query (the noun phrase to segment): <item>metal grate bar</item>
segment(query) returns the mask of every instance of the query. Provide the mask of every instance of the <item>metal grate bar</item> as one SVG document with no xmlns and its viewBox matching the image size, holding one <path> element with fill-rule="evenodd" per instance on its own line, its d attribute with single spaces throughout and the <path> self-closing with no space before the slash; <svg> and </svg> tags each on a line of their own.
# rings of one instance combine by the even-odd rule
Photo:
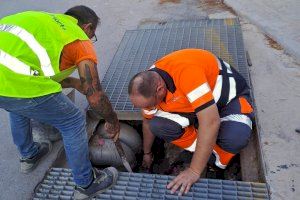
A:
<svg viewBox="0 0 300 200">
<path fill-rule="evenodd" d="M 235 181 L 211 179 L 202 179 L 192 186 L 189 193 L 184 196 L 180 197 L 175 194 L 171 194 L 169 190 L 166 189 L 166 184 L 171 181 L 174 177 L 172 176 L 152 174 L 134 173 L 120 172 L 117 184 L 109 190 L 97 196 L 95 199 L 128 200 L 139 200 L 143 199 L 152 200 L 156 199 L 169 200 L 169 199 L 180 200 L 209 199 L 258 199 L 256 200 L 265 199 L 269 199 L 267 191 L 266 184 L 262 183 L 243 182 Z M 33 197 L 34 200 L 49 199 L 72 199 L 75 184 L 74 184 L 70 169 L 60 168 L 52 168 L 46 175 L 44 179 L 37 188 Z"/>
<path fill-rule="evenodd" d="M 240 26 L 238 18 L 217 19 L 209 19 L 205 18 L 203 19 L 181 20 L 175 21 L 168 21 L 154 22 L 150 22 L 143 24 L 142 24 L 137 28 L 142 29 L 154 29 L 171 28 L 175 28 L 194 27 L 201 27 L 205 26 L 207 27 L 212 26 L 210 27 L 219 26 Z"/>
<path fill-rule="evenodd" d="M 170 27 L 158 29 L 146 29 L 130 30 L 126 32 L 116 53 L 102 81 L 102 85 L 114 108 L 118 112 L 138 112 L 139 110 L 135 109 L 128 98 L 127 87 L 130 79 L 138 72 L 148 68 L 159 58 L 173 51 L 185 48 L 202 48 L 210 51 L 217 55 L 237 69 L 247 81 L 249 84 L 249 72 L 247 67 L 241 29 L 237 19 L 227 20 L 205 20 L 185 21 L 170 23 Z"/>
</svg>

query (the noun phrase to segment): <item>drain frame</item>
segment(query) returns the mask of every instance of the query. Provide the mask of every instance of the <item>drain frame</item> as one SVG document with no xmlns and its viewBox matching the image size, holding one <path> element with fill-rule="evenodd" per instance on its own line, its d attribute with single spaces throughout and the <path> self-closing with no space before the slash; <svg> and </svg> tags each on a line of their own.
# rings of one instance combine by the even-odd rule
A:
<svg viewBox="0 0 300 200">
<path fill-rule="evenodd" d="M 238 18 L 232 18 L 230 19 L 205 19 L 183 20 L 167 22 L 152 22 L 140 25 L 139 29 L 126 31 L 112 62 L 102 81 L 102 85 L 109 97 L 120 120 L 133 121 L 138 121 L 142 120 L 142 116 L 138 109 L 133 109 L 132 104 L 128 100 L 127 90 L 124 94 L 124 89 L 127 85 L 130 73 L 131 77 L 138 72 L 147 69 L 157 59 L 170 52 L 187 47 L 195 47 L 205 49 L 210 51 L 217 55 L 237 69 L 246 80 L 250 88 L 252 101 L 254 103 L 246 54 L 242 34 L 241 26 Z M 250 181 L 256 180 L 265 181 L 265 171 L 262 162 L 261 152 L 255 148 L 259 144 L 258 129 L 254 125 L 253 132 L 253 137 L 248 146 L 240 153 L 245 157 L 255 155 L 251 157 L 254 162 L 249 167 L 245 159 L 241 159 L 242 169 L 252 169 L 251 172 L 257 172 L 257 176 L 251 176 L 246 170 L 242 170 L 242 175 L 243 179 Z M 117 97 L 114 96 L 113 92 L 108 88 L 110 83 L 108 77 L 112 78 L 114 74 L 117 74 L 117 79 L 114 86 L 116 89 L 119 80 L 123 83 L 121 87 L 123 92 L 117 92 Z M 121 106 L 117 105 L 119 97 L 126 98 Z M 127 74 L 117 70 L 124 70 L 128 66 Z M 146 51 L 146 47 L 151 50 Z M 127 105 L 129 109 L 124 109 Z M 147 57 L 146 61 L 142 60 Z M 156 52 L 153 54 L 150 52 Z"/>
<path fill-rule="evenodd" d="M 141 53 L 139 50 L 140 46 L 132 48 L 135 41 L 140 43 L 149 41 L 149 39 L 143 41 L 143 37 L 139 36 L 137 32 L 140 34 L 144 34 L 151 31 L 172 33 L 175 29 L 178 33 L 184 29 L 193 30 L 209 28 L 212 30 L 216 27 L 216 30 L 234 30 L 235 43 L 232 47 L 226 46 L 231 38 L 226 37 L 217 31 L 217 39 L 219 33 L 219 44 L 222 39 L 226 41 L 224 44 L 228 52 L 234 52 L 235 57 L 233 58 L 234 62 L 226 60 L 225 61 L 229 62 L 234 68 L 235 66 L 245 78 L 251 88 L 251 83 L 249 74 L 249 70 L 246 64 L 246 56 L 243 41 L 241 27 L 237 18 L 233 20 L 223 20 L 223 24 L 220 19 L 217 23 L 207 23 L 203 25 L 192 25 L 197 27 L 181 27 L 177 24 L 175 28 L 166 26 L 170 22 L 166 23 L 163 28 L 153 27 L 148 27 L 144 26 L 137 30 L 132 30 L 126 31 L 124 36 L 114 57 L 102 81 L 102 86 L 108 94 L 107 87 L 110 81 L 104 79 L 108 77 L 113 78 L 113 74 L 109 75 L 110 72 L 115 73 L 111 70 L 119 71 L 127 64 L 134 64 L 134 58 L 136 58 L 136 54 Z M 121 109 L 117 109 L 117 107 L 114 107 L 117 113 L 120 120 L 131 121 L 140 121 L 142 118 L 138 110 L 136 109 L 127 110 Z M 148 56 L 152 56 L 152 59 L 148 59 L 147 63 L 137 69 L 143 70 L 152 65 L 153 62 L 158 58 L 162 56 L 162 54 L 159 54 L 157 49 L 157 54 L 155 55 L 147 54 Z M 123 195 L 122 199 L 124 199 L 124 193 L 116 192 L 112 194 L 103 193 L 102 199 L 112 199 L 110 198 L 120 199 L 119 195 Z M 264 183 L 252 183 L 255 184 L 263 185 L 264 190 L 264 194 L 263 199 L 269 199 L 268 190 L 268 186 Z M 218 199 L 218 197 L 213 195 L 217 195 L 220 193 L 216 192 L 214 194 L 214 189 L 220 189 L 219 187 L 211 186 L 212 190 L 208 190 L 207 195 L 208 195 L 212 195 L 210 197 Z M 190 199 L 187 195 L 187 198 L 183 197 L 174 196 L 170 197 L 168 193 L 164 195 L 163 199 Z M 57 183 L 69 182 L 73 180 L 64 178 L 63 176 L 69 175 L 69 171 L 65 171 L 62 175 L 62 179 Z M 63 188 L 69 189 L 73 188 L 74 184 L 70 184 L 62 187 L 58 185 L 55 187 L 53 186 L 56 191 Z M 215 180 L 208 180 L 216 183 L 219 181 L 227 183 L 232 182 L 240 182 L 238 181 L 219 180 L 213 179 Z M 208 50 L 209 50 L 218 55 L 217 50 L 211 44 L 210 49 L 203 47 Z M 150 199 L 152 198 L 151 194 L 150 196 L 146 194 L 138 199 Z M 119 98 L 129 98 L 120 92 L 117 94 Z M 240 198 L 237 197 L 236 199 L 253 199 L 254 197 L 245 196 Z M 120 73 L 117 77 L 118 81 L 124 75 L 121 70 Z M 126 79 L 121 87 L 123 92 L 126 87 Z M 144 48 L 155 45 L 146 43 L 143 47 Z M 43 181 L 37 188 L 37 191 L 43 185 Z M 196 198 L 199 199 L 206 199 L 210 196 L 203 197 Z M 236 186 L 241 187 L 248 182 L 241 182 L 241 186 Z M 144 55 L 138 55 L 141 57 L 138 57 L 141 61 Z M 124 53 L 124 49 L 129 49 L 129 52 Z M 63 196 L 67 196 L 71 193 L 66 192 Z M 236 192 L 236 194 L 246 194 L 241 191 L 240 193 Z M 128 195 L 133 195 L 134 192 L 129 192 Z M 112 96 L 108 95 L 112 103 Z M 121 191 L 124 191 L 124 187 L 120 187 Z M 134 52 L 133 58 L 129 56 Z M 52 181 L 45 183 L 44 186 L 45 186 Z M 177 43 L 176 42 L 176 36 L 173 44 Z M 120 174 L 125 176 L 124 171 Z M 154 175 L 160 177 L 165 175 Z M 135 185 L 135 189 L 136 188 L 141 185 Z M 156 196 L 154 197 L 162 198 L 162 196 Z M 133 197 L 127 199 L 135 199 L 137 198 Z M 146 174 L 153 177 L 153 174 Z M 143 192 L 150 192 L 147 189 Z M 177 41 L 181 41 L 179 36 Z M 177 50 L 176 48 L 173 48 L 172 51 Z M 258 187 L 258 190 L 253 190 L 259 192 L 260 190 Z M 120 68 L 119 63 L 123 64 Z M 204 48 L 199 45 L 198 48 Z M 44 179 L 47 180 L 47 174 Z M 145 186 L 149 186 L 146 182 Z M 112 190 L 106 191 L 108 192 L 114 191 Z M 223 199 L 227 198 L 225 195 Z M 230 200 L 232 196 L 228 197 Z M 106 84 L 105 81 L 109 81 Z M 114 87 L 118 87 L 115 84 Z M 137 173 L 133 173 L 134 176 Z M 138 173 L 137 176 L 141 176 Z M 172 176 L 168 176 L 168 177 L 172 178 Z M 234 193 L 230 192 L 228 193 L 232 194 Z M 67 169 L 61 169 L 64 170 L 69 170 Z M 258 133 L 258 129 L 256 128 L 256 129 Z M 262 166 L 261 164 L 258 166 Z M 198 190 L 201 192 L 202 190 Z M 212 192 L 211 194 L 208 192 Z M 218 56 L 222 57 L 221 55 Z"/>
<path fill-rule="evenodd" d="M 173 176 L 152 174 L 136 173 L 120 172 L 117 182 L 112 188 L 98 195 L 94 198 L 95 200 L 102 199 L 102 200 L 107 199 L 138 200 L 145 199 L 149 200 L 160 199 L 165 200 L 170 199 L 183 200 L 206 199 L 268 199 L 268 191 L 265 183 L 256 183 L 236 181 L 212 179 L 201 179 L 192 186 L 188 194 L 182 196 L 178 196 L 178 192 L 172 195 L 166 187 L 167 183 L 171 181 L 175 177 Z M 71 169 L 59 168 L 51 168 L 46 174 L 44 179 L 37 187 L 33 196 L 33 200 L 50 199 L 64 199 L 62 200 L 72 199 L 75 185 L 72 178 Z"/>
</svg>

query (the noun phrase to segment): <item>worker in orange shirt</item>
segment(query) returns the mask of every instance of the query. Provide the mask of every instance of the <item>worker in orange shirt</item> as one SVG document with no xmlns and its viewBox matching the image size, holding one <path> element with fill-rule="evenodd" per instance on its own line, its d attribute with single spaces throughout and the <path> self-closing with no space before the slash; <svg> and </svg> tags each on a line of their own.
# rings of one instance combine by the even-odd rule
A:
<svg viewBox="0 0 300 200">
<path fill-rule="evenodd" d="M 183 49 L 169 54 L 154 63 L 149 70 L 138 73 L 131 80 L 129 84 L 128 90 L 130 98 L 134 106 L 142 109 L 143 117 L 143 145 L 144 155 L 143 162 L 146 167 L 150 167 L 152 160 L 151 148 L 155 137 L 158 137 L 168 142 L 170 142 L 188 151 L 194 152 L 190 166 L 179 174 L 176 178 L 169 183 L 166 187 L 173 193 L 179 189 L 179 195 L 187 193 L 192 185 L 199 179 L 202 172 L 208 163 L 224 170 L 232 158 L 243 148 L 247 145 L 252 131 L 253 109 L 249 102 L 250 97 L 249 88 L 244 78 L 232 67 L 227 63 L 209 52 L 201 49 Z"/>
<path fill-rule="evenodd" d="M 115 168 L 109 167 L 101 171 L 93 168 L 89 159 L 88 140 L 85 125 L 85 117 L 81 110 L 62 93 L 62 87 L 70 87 L 75 88 L 86 96 L 90 106 L 98 117 L 102 116 L 106 120 L 105 127 L 111 137 L 118 136 L 120 129 L 118 118 L 101 86 L 97 69 L 97 57 L 92 42 L 96 40 L 95 32 L 99 22 L 99 18 L 93 10 L 85 6 L 76 6 L 69 9 L 63 14 L 34 11 L 27 11 L 4 17 L 0 21 L 0 108 L 4 109 L 9 112 L 12 136 L 20 154 L 20 172 L 28 173 L 35 169 L 38 164 L 51 150 L 51 144 L 46 142 L 33 142 L 30 119 L 33 119 L 56 127 L 61 133 L 69 166 L 72 170 L 75 186 L 74 199 L 85 199 L 93 197 L 111 187 L 117 180 L 118 172 Z M 80 79 L 68 77 L 77 68 Z"/>
</svg>

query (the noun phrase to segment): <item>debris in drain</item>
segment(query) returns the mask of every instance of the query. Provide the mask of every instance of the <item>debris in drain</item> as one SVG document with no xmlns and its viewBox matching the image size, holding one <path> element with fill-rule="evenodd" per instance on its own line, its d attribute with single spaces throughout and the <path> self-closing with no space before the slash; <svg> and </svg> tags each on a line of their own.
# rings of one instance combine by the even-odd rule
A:
<svg viewBox="0 0 300 200">
<path fill-rule="evenodd" d="M 193 155 L 190 151 L 183 150 L 172 144 L 163 142 L 162 140 L 156 139 L 154 143 L 152 148 L 154 159 L 151 169 L 146 169 L 142 167 L 143 154 L 137 155 L 137 165 L 134 170 L 136 172 L 149 173 L 158 174 L 171 175 L 176 176 L 187 167 L 189 166 Z M 238 154 L 231 162 L 228 166 L 226 170 L 223 170 L 216 167 L 215 168 L 208 166 L 201 175 L 202 178 L 223 179 L 230 180 L 234 180 L 238 181 L 241 180 L 241 176 L 240 159 Z"/>
</svg>

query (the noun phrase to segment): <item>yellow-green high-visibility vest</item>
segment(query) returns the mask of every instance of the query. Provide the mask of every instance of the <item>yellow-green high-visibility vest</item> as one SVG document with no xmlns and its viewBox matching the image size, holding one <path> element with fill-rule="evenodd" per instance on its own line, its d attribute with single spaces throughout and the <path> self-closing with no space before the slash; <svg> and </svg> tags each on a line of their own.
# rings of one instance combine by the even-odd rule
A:
<svg viewBox="0 0 300 200">
<path fill-rule="evenodd" d="M 77 24 L 77 20 L 73 17 L 62 14 L 57 14 L 44 12 L 30 11 L 19 13 L 5 17 L 0 20 L 0 96 L 23 98 L 28 98 L 37 97 L 59 92 L 62 90 L 61 86 L 58 82 L 70 75 L 74 71 L 74 67 L 68 70 L 62 71 L 59 70 L 61 52 L 64 46 L 76 40 L 90 40 L 82 29 Z"/>
</svg>

